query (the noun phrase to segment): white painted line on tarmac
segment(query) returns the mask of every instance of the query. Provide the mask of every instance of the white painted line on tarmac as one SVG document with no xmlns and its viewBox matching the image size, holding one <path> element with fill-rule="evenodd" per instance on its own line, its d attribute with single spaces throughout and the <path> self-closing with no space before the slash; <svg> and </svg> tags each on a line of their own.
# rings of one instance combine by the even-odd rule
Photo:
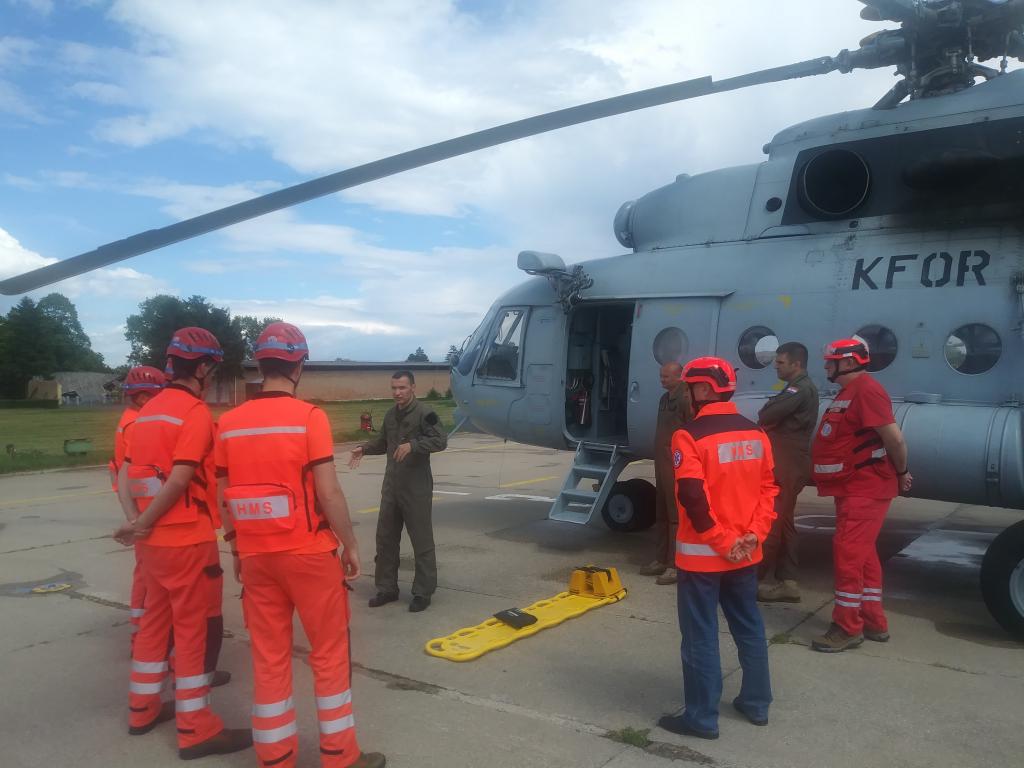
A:
<svg viewBox="0 0 1024 768">
<path fill-rule="evenodd" d="M 507 501 L 512 500 L 523 500 L 550 503 L 554 503 L 555 499 L 550 497 L 526 494 L 504 493 L 485 497 L 485 500 Z"/>
<path fill-rule="evenodd" d="M 472 495 L 468 492 L 448 491 L 434 490 L 433 493 L 437 495 L 446 495 L 461 496 L 465 496 Z"/>
</svg>

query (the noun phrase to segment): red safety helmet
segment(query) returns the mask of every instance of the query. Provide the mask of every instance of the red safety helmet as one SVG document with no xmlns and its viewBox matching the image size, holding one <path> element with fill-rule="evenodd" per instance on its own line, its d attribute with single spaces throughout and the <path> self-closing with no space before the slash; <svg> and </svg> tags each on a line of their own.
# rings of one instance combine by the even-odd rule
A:
<svg viewBox="0 0 1024 768">
<path fill-rule="evenodd" d="M 308 344 L 302 332 L 294 325 L 283 322 L 276 322 L 267 326 L 260 335 L 254 348 L 254 356 L 256 360 L 268 359 L 273 358 L 293 362 L 297 362 L 308 358 Z"/>
<path fill-rule="evenodd" d="M 705 383 L 711 386 L 713 391 L 717 393 L 735 392 L 737 384 L 736 372 L 732 365 L 726 360 L 715 357 L 701 357 L 690 361 L 685 365 L 680 380 L 688 384 Z"/>
<path fill-rule="evenodd" d="M 165 373 L 159 369 L 151 366 L 138 366 L 132 368 L 127 374 L 122 386 L 123 390 L 130 394 L 136 394 L 147 391 L 155 391 L 164 387 L 167 379 Z"/>
<path fill-rule="evenodd" d="M 824 355 L 824 360 L 839 360 L 848 358 L 853 359 L 861 366 L 869 365 L 870 359 L 868 347 L 865 341 L 859 338 L 847 338 L 834 341 L 826 345 Z"/>
<path fill-rule="evenodd" d="M 194 327 L 185 327 L 175 332 L 166 352 L 168 357 L 175 357 L 192 360 L 208 357 L 219 363 L 223 361 L 223 351 L 217 338 L 210 332 L 202 328 Z"/>
</svg>

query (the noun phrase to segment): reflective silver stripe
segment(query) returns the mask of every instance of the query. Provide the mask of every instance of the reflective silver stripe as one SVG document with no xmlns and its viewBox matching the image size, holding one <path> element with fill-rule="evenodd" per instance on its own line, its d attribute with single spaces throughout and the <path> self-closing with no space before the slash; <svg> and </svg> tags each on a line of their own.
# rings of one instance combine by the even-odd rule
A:
<svg viewBox="0 0 1024 768">
<path fill-rule="evenodd" d="M 296 734 L 297 730 L 297 725 L 295 721 L 273 729 L 252 729 L 253 742 L 268 744 L 269 743 L 275 743 Z"/>
<path fill-rule="evenodd" d="M 880 458 L 886 456 L 886 450 L 884 447 L 875 450 L 871 452 L 871 458 Z"/>
<path fill-rule="evenodd" d="M 275 426 L 273 427 L 261 427 L 230 430 L 220 433 L 220 438 L 225 440 L 237 437 L 282 434 L 305 434 L 307 430 L 305 426 Z"/>
<path fill-rule="evenodd" d="M 708 556 L 718 556 L 718 553 L 713 550 L 709 545 L 703 544 L 688 543 L 682 542 L 677 542 L 676 546 L 677 552 L 685 555 Z"/>
<path fill-rule="evenodd" d="M 841 464 L 829 464 L 825 465 L 819 464 L 814 464 L 814 472 L 821 474 L 828 474 L 837 473 L 843 470 L 845 464 L 839 463 Z"/>
<path fill-rule="evenodd" d="M 132 498 L 151 498 L 156 496 L 163 484 L 159 478 L 155 477 L 129 479 L 129 493 Z"/>
<path fill-rule="evenodd" d="M 279 496 L 255 497 L 229 500 L 228 505 L 234 519 L 239 520 L 261 520 L 281 518 L 287 518 L 290 514 L 288 497 L 284 495 Z"/>
<path fill-rule="evenodd" d="M 131 663 L 131 671 L 139 673 L 152 674 L 168 671 L 168 661 L 150 662 L 136 661 L 134 659 Z"/>
<path fill-rule="evenodd" d="M 348 715 L 337 719 L 326 721 L 319 721 L 319 729 L 321 734 L 334 734 L 354 727 L 354 715 Z"/>
<path fill-rule="evenodd" d="M 844 409 L 849 407 L 852 401 L 850 400 L 834 400 L 831 405 L 830 408 Z"/>
<path fill-rule="evenodd" d="M 130 693 L 142 695 L 151 695 L 160 694 L 164 687 L 164 682 L 150 683 L 139 683 L 132 680 L 129 685 L 129 689 Z"/>
<path fill-rule="evenodd" d="M 179 690 L 191 689 L 209 685 L 212 680 L 212 673 L 206 673 L 206 674 L 176 678 L 176 685 Z"/>
<path fill-rule="evenodd" d="M 864 593 L 868 593 L 881 594 L 883 589 L 879 588 L 864 587 L 863 590 Z"/>
<path fill-rule="evenodd" d="M 857 608 L 861 606 L 860 602 L 852 602 L 836 599 L 835 602 L 838 605 L 846 607 Z"/>
<path fill-rule="evenodd" d="M 852 593 L 840 591 L 835 591 L 835 595 L 840 597 L 844 597 L 858 599 L 862 596 L 860 593 Z"/>
<path fill-rule="evenodd" d="M 130 611 L 130 616 L 133 618 L 141 618 L 145 613 L 145 609 L 139 608 L 131 608 Z"/>
<path fill-rule="evenodd" d="M 175 705 L 176 712 L 181 712 L 185 713 L 198 711 L 207 707 L 210 705 L 210 698 L 208 694 L 203 696 L 185 699 L 176 700 Z"/>
<path fill-rule="evenodd" d="M 254 704 L 252 708 L 252 713 L 253 717 L 267 718 L 282 715 L 294 708 L 294 702 L 292 697 L 287 698 L 289 699 L 268 704 Z"/>
<path fill-rule="evenodd" d="M 737 461 L 758 460 L 762 458 L 764 454 L 762 441 L 758 439 L 751 439 L 718 444 L 718 461 L 720 465 Z"/>
<path fill-rule="evenodd" d="M 162 414 L 156 414 L 137 418 L 135 422 L 136 424 L 150 422 L 165 422 L 173 425 L 180 426 L 184 425 L 184 420 L 173 416 Z"/>
<path fill-rule="evenodd" d="M 879 595 L 866 595 L 863 597 L 863 601 L 870 601 L 881 602 L 883 598 Z"/>
<path fill-rule="evenodd" d="M 352 701 L 352 697 L 350 689 L 335 695 L 320 697 L 316 697 L 316 701 L 318 709 L 332 709 L 344 706 Z"/>
</svg>

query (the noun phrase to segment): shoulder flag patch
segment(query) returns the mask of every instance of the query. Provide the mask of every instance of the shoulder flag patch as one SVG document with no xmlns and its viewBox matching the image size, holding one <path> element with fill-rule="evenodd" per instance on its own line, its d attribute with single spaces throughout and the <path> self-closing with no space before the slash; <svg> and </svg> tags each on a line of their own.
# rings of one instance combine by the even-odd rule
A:
<svg viewBox="0 0 1024 768">
<path fill-rule="evenodd" d="M 785 392 L 791 393 L 795 394 L 799 392 L 798 388 L 794 387 L 786 387 Z"/>
<path fill-rule="evenodd" d="M 424 419 L 427 424 L 433 426 L 438 423 L 438 417 L 435 412 L 431 412 L 426 415 Z"/>
</svg>

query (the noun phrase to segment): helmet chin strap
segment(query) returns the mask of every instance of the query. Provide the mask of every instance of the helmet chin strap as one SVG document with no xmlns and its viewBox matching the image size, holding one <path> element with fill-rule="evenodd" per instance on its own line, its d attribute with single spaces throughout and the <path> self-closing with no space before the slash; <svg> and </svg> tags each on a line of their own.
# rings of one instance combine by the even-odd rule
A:
<svg viewBox="0 0 1024 768">
<path fill-rule="evenodd" d="M 694 394 L 694 389 L 692 384 L 687 384 L 687 388 L 695 416 L 704 406 L 717 401 L 711 400 L 697 400 Z"/>
<path fill-rule="evenodd" d="M 866 370 L 866 366 L 863 364 L 859 364 L 855 367 L 841 372 L 838 369 L 838 364 L 837 362 L 836 373 L 827 376 L 827 379 L 832 383 L 836 383 L 837 379 L 841 376 L 857 372 Z"/>
</svg>

